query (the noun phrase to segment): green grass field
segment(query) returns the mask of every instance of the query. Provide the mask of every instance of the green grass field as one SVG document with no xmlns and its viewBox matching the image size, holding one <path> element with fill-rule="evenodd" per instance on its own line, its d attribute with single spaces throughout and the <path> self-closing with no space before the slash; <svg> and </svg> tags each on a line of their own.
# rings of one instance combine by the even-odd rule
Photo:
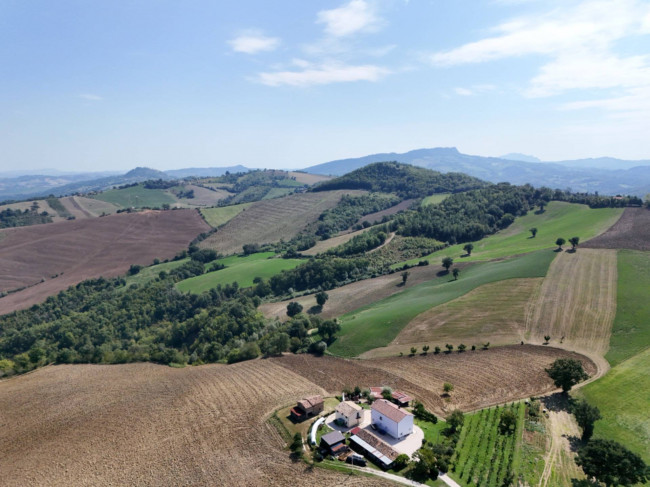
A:
<svg viewBox="0 0 650 487">
<path fill-rule="evenodd" d="M 650 253 L 637 251 L 622 250 L 618 252 L 618 270 L 617 307 L 610 340 L 610 348 L 605 357 L 613 367 L 650 347 L 650 300 L 648 299 L 650 287 Z"/>
<path fill-rule="evenodd" d="M 455 471 L 449 475 L 462 485 L 469 486 L 499 487 L 503 485 L 503 481 L 508 472 L 513 471 L 515 464 L 517 438 L 521 433 L 523 422 L 524 407 L 521 403 L 514 405 L 485 409 L 465 417 L 465 422 L 456 448 L 455 461 L 456 466 Z M 501 434 L 498 428 L 501 415 L 505 409 L 512 409 L 518 417 L 517 427 L 515 431 L 509 434 Z"/>
<path fill-rule="evenodd" d="M 281 197 L 290 194 L 294 191 L 294 187 L 273 187 L 269 191 L 262 199 L 266 200 Z"/>
<path fill-rule="evenodd" d="M 393 340 L 406 324 L 419 314 L 433 307 L 459 297 L 484 284 L 512 278 L 544 277 L 552 260 L 556 254 L 549 249 L 506 260 L 476 264 L 463 270 L 459 279 L 455 282 L 449 273 L 427 282 L 409 288 L 408 283 L 404 291 L 347 314 L 341 317 L 341 332 L 329 350 L 332 354 L 348 357 L 353 357 L 372 349 L 385 346 Z"/>
<path fill-rule="evenodd" d="M 201 293 L 215 287 L 219 284 L 224 285 L 236 282 L 243 288 L 252 286 L 255 277 L 268 278 L 284 270 L 292 269 L 304 261 L 300 259 L 293 259 L 271 258 L 277 255 L 272 252 L 265 252 L 242 257 L 238 256 L 233 256 L 215 261 L 224 264 L 226 269 L 211 272 L 182 281 L 176 285 L 179 290 L 184 292 Z"/>
<path fill-rule="evenodd" d="M 487 260 L 521 254 L 538 250 L 555 247 L 555 242 L 558 237 L 570 238 L 578 235 L 583 242 L 600 234 L 613 225 L 621 215 L 623 209 L 615 208 L 591 209 L 585 205 L 573 204 L 561 202 L 550 202 L 543 214 L 537 214 L 531 211 L 528 215 L 517 218 L 510 227 L 473 244 L 474 248 L 470 257 L 460 257 L 466 252 L 462 249 L 465 244 L 455 245 L 433 253 L 428 256 L 407 261 L 410 265 L 415 265 L 419 260 L 427 259 L 434 263 L 440 262 L 443 257 L 450 256 L 457 260 L 468 261 Z M 531 239 L 529 230 L 535 226 L 538 230 L 537 236 Z M 400 263 L 393 266 L 394 268 L 401 267 L 404 263 Z"/>
<path fill-rule="evenodd" d="M 134 207 L 138 208 L 143 207 L 162 207 L 163 203 L 172 205 L 176 202 L 175 198 L 163 190 L 159 189 L 147 189 L 140 185 L 122 189 L 110 190 L 93 196 L 92 198 L 114 204 L 123 208 Z"/>
<path fill-rule="evenodd" d="M 200 210 L 202 215 L 208 224 L 215 228 L 217 228 L 225 224 L 252 204 L 253 203 L 244 203 L 242 204 L 221 207 L 205 208 Z"/>
<path fill-rule="evenodd" d="M 590 404 L 597 406 L 604 418 L 595 423 L 595 437 L 611 439 L 619 442 L 642 457 L 646 463 L 650 462 L 650 348 L 621 363 L 609 371 L 603 378 L 580 389 L 578 395 L 584 396 Z"/>
<path fill-rule="evenodd" d="M 435 194 L 425 197 L 422 201 L 421 206 L 427 206 L 432 204 L 436 204 L 441 202 L 445 199 L 451 194 L 449 193 L 438 193 L 440 194 Z"/>
<path fill-rule="evenodd" d="M 159 273 L 163 271 L 168 272 L 173 269 L 179 267 L 189 261 L 189 258 L 163 263 L 142 268 L 138 274 L 126 277 L 127 287 L 133 284 L 142 285 L 147 283 L 158 277 Z"/>
</svg>

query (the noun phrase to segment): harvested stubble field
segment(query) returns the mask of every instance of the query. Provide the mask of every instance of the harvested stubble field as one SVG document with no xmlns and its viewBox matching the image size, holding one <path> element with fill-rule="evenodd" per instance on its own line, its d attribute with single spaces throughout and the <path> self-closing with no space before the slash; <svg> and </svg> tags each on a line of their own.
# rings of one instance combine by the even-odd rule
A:
<svg viewBox="0 0 650 487">
<path fill-rule="evenodd" d="M 110 203 L 80 196 L 70 196 L 59 199 L 67 211 L 77 219 L 94 218 L 104 214 L 108 215 L 113 214 L 120 208 Z"/>
<path fill-rule="evenodd" d="M 273 411 L 308 394 L 323 393 L 321 388 L 287 369 L 267 360 L 258 360 L 230 366 L 214 365 L 177 369 L 149 364 L 109 365 L 72 365 L 48 367 L 31 374 L 0 382 L 0 457 L 2 461 L 2 485 L 7 487 L 31 485 L 48 486 L 86 485 L 101 486 L 124 485 L 154 486 L 179 485 L 287 486 L 296 485 L 296 478 L 304 485 L 320 485 L 380 486 L 386 482 L 364 477 L 346 475 L 321 469 L 310 469 L 302 462 L 293 463 L 284 448 L 285 440 L 266 420 Z"/>
<path fill-rule="evenodd" d="M 0 299 L 0 315 L 44 301 L 49 296 L 89 278 L 112 277 L 125 273 L 131 264 L 149 265 L 154 258 L 164 259 L 171 258 L 186 247 L 199 233 L 207 231 L 209 227 L 195 210 L 151 211 L 129 214 L 125 213 L 99 218 L 94 218 L 3 230 L 0 234 L 5 236 L 0 242 L 0 290 L 7 291 L 27 286 L 27 288 L 10 294 Z"/>
<path fill-rule="evenodd" d="M 489 342 L 493 345 L 514 344 L 524 339 L 527 315 L 532 304 L 532 298 L 537 295 L 543 279 L 539 278 L 510 279 L 481 286 L 459 298 L 431 309 L 415 317 L 398 335 L 390 345 L 380 350 L 384 354 L 394 355 L 400 351 L 405 352 L 412 346 L 420 347 L 427 343 L 432 347 L 437 345 L 443 348 L 446 343 L 458 344 L 462 342 L 469 346 Z"/>
<path fill-rule="evenodd" d="M 324 240 L 318 241 L 315 246 L 311 248 L 301 252 L 303 255 L 312 256 L 325 252 L 333 248 L 346 243 L 356 236 L 360 235 L 369 229 L 363 229 L 353 232 L 347 233 L 334 237 Z"/>
<path fill-rule="evenodd" d="M 233 194 L 221 189 L 213 190 L 205 187 L 189 184 L 184 186 L 184 191 L 194 191 L 194 198 L 188 199 L 179 199 L 179 202 L 175 204 L 175 206 L 182 207 L 207 207 L 215 205 L 221 200 Z"/>
<path fill-rule="evenodd" d="M 372 224 L 379 222 L 381 222 L 384 216 L 390 216 L 395 214 L 401 211 L 407 210 L 413 204 L 414 200 L 412 199 L 407 199 L 385 210 L 369 214 L 364 216 L 357 221 L 356 224 L 362 224 L 365 222 Z"/>
<path fill-rule="evenodd" d="M 617 261 L 616 250 L 579 249 L 576 253 L 560 252 L 551 265 L 548 273 L 541 287 L 537 302 L 530 309 L 526 322 L 526 339 L 538 343 L 543 343 L 545 334 L 550 336 L 553 344 L 563 341 L 560 346 L 587 353 L 592 353 L 602 357 L 608 350 L 612 326 L 616 312 L 617 284 Z"/>
<path fill-rule="evenodd" d="M 580 247 L 613 249 L 650 250 L 650 210 L 643 208 L 626 208 L 621 217 L 613 226 L 601 235 L 588 241 Z"/>
<path fill-rule="evenodd" d="M 281 198 L 258 201 L 229 221 L 217 232 L 202 242 L 200 246 L 204 248 L 212 248 L 225 255 L 241 252 L 244 244 L 258 243 L 258 244 L 279 242 L 281 240 L 289 240 L 296 235 L 310 223 L 316 221 L 320 214 L 326 210 L 335 207 L 344 194 L 364 194 L 364 191 L 342 191 L 333 191 L 296 194 Z"/>
<path fill-rule="evenodd" d="M 296 181 L 303 184 L 312 185 L 320 182 L 325 181 L 332 179 L 332 177 L 330 176 L 316 174 L 312 174 L 298 171 L 293 171 L 288 173 L 289 178 L 295 178 Z"/>
<path fill-rule="evenodd" d="M 399 273 L 394 273 L 360 281 L 327 291 L 329 298 L 319 315 L 323 318 L 327 319 L 343 315 L 405 290 L 401 285 L 402 279 Z M 267 318 L 288 319 L 286 312 L 287 305 L 292 301 L 300 303 L 306 312 L 317 306 L 315 295 L 311 294 L 296 298 L 278 302 L 262 304 L 259 308 Z M 409 269 L 410 274 L 408 278 L 407 288 L 438 278 L 442 267 L 431 265 L 430 266 L 416 267 Z"/>
<path fill-rule="evenodd" d="M 321 358 L 305 355 L 289 355 L 271 360 L 297 373 L 324 388 L 330 393 L 335 393 L 347 386 L 387 386 L 413 394 L 434 412 L 440 414 L 456 408 L 472 410 L 549 392 L 555 388 L 544 370 L 557 358 L 575 358 L 581 360 L 587 372 L 591 375 L 596 372 L 596 365 L 585 356 L 555 348 L 527 345 L 515 345 L 490 349 L 447 354 L 434 354 L 361 360 L 350 360 L 326 356 Z M 445 381 L 454 384 L 454 391 L 448 401 L 441 397 Z"/>
</svg>

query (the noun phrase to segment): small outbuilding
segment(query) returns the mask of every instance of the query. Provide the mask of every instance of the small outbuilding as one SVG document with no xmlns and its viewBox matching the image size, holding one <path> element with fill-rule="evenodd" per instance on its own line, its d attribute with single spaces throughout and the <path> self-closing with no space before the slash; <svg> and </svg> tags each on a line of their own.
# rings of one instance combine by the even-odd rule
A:
<svg viewBox="0 0 650 487">
<path fill-rule="evenodd" d="M 413 432 L 414 418 L 412 414 L 390 402 L 384 399 L 379 399 L 372 404 L 371 415 L 371 425 L 381 432 L 385 432 L 396 439 L 401 439 Z"/>
<path fill-rule="evenodd" d="M 316 415 L 323 411 L 324 403 L 322 396 L 318 395 L 307 397 L 298 401 L 295 407 L 291 409 L 291 415 L 295 420 L 300 421 Z"/>
<path fill-rule="evenodd" d="M 324 450 L 333 455 L 337 455 L 347 450 L 347 446 L 345 444 L 345 438 L 340 431 L 334 431 L 321 436 L 320 448 Z"/>
<path fill-rule="evenodd" d="M 413 398 L 407 394 L 403 392 L 399 391 L 394 391 L 391 396 L 394 401 L 401 407 L 408 407 L 410 402 L 414 399 Z"/>
<path fill-rule="evenodd" d="M 362 421 L 363 415 L 363 408 L 351 401 L 344 401 L 339 404 L 336 409 L 336 422 L 349 428 L 358 425 Z"/>
<path fill-rule="evenodd" d="M 352 449 L 365 455 L 384 469 L 389 469 L 399 454 L 397 451 L 385 442 L 371 433 L 370 431 L 364 430 L 359 430 L 355 435 L 350 438 L 350 444 Z"/>
</svg>

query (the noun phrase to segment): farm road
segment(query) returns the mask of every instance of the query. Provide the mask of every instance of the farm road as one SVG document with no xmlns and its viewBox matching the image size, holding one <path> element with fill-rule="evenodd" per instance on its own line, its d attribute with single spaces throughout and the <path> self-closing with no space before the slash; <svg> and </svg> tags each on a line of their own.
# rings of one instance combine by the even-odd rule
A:
<svg viewBox="0 0 650 487">
<path fill-rule="evenodd" d="M 400 476 L 377 470 L 366 467 L 348 466 L 348 468 L 354 469 L 369 474 L 381 477 L 403 485 L 419 487 L 426 485 Z M 445 474 L 440 474 L 438 478 L 450 487 L 461 487 L 461 486 Z"/>
</svg>

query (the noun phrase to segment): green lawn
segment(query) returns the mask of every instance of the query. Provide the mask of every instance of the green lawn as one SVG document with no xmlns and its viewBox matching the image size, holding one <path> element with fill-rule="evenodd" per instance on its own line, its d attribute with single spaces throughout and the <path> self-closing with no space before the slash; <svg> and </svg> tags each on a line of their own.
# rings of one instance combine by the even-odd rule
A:
<svg viewBox="0 0 650 487">
<path fill-rule="evenodd" d="M 637 251 L 623 250 L 618 252 L 618 269 L 617 308 L 610 341 L 610 348 L 605 358 L 614 366 L 650 347 L 650 301 L 649 297 L 650 289 L 650 253 Z"/>
<path fill-rule="evenodd" d="M 147 189 L 140 185 L 131 187 L 106 191 L 93 196 L 93 198 L 99 200 L 114 204 L 123 208 L 134 207 L 138 208 L 143 207 L 162 207 L 163 203 L 172 205 L 176 202 L 175 198 L 163 190 L 159 189 Z"/>
<path fill-rule="evenodd" d="M 588 206 L 561 202 L 550 202 L 543 214 L 537 214 L 532 211 L 522 217 L 517 218 L 509 228 L 473 243 L 474 249 L 470 257 L 461 257 L 465 252 L 463 248 L 465 244 L 454 245 L 424 257 L 413 259 L 407 262 L 413 265 L 417 264 L 419 260 L 427 259 L 436 264 L 440 262 L 443 257 L 450 256 L 457 260 L 470 261 L 495 259 L 554 247 L 554 243 L 559 236 L 568 239 L 574 236 L 579 236 L 582 242 L 594 237 L 605 231 L 617 221 L 623 210 L 619 208 L 590 209 Z M 536 237 L 532 239 L 529 231 L 531 227 L 536 227 L 538 232 Z M 401 267 L 403 263 L 394 265 L 393 268 Z"/>
<path fill-rule="evenodd" d="M 438 422 L 434 424 L 430 422 L 424 421 L 418 419 L 414 419 L 414 424 L 419 427 L 423 430 L 425 440 L 434 444 L 442 443 L 445 438 L 441 432 L 447 427 L 447 423 L 443 419 L 438 418 Z"/>
<path fill-rule="evenodd" d="M 184 264 L 189 261 L 189 258 L 163 263 L 142 268 L 140 272 L 132 276 L 126 276 L 127 286 L 134 284 L 143 285 L 158 277 L 159 273 L 162 271 L 168 272 Z"/>
<path fill-rule="evenodd" d="M 266 200 L 281 197 L 292 193 L 295 189 L 291 187 L 274 187 L 269 190 L 269 192 L 261 199 Z"/>
<path fill-rule="evenodd" d="M 205 208 L 200 210 L 206 222 L 214 228 L 217 228 L 223 225 L 243 211 L 253 203 L 244 203 L 242 204 L 221 207 Z"/>
<path fill-rule="evenodd" d="M 432 204 L 436 204 L 441 202 L 445 199 L 451 194 L 449 193 L 437 193 L 439 194 L 435 194 L 425 197 L 422 201 L 421 206 L 427 206 Z"/>
<path fill-rule="evenodd" d="M 176 285 L 179 290 L 184 292 L 201 293 L 215 287 L 219 284 L 223 285 L 237 282 L 241 288 L 252 286 L 255 277 L 268 278 L 284 270 L 291 269 L 305 261 L 301 259 L 291 259 L 273 258 L 276 254 L 272 252 L 266 252 L 245 256 L 233 256 L 215 261 L 224 264 L 226 269 L 211 272 L 182 281 Z"/>
<path fill-rule="evenodd" d="M 408 287 L 403 291 L 342 316 L 341 321 L 342 328 L 339 336 L 329 349 L 332 354 L 348 357 L 356 356 L 366 351 L 388 345 L 406 325 L 417 315 L 431 308 L 461 296 L 484 284 L 512 278 L 544 277 L 552 260 L 556 254 L 550 250 L 544 250 L 505 260 L 476 264 L 462 270 L 459 280 L 454 281 L 449 273 L 427 282 L 412 287 Z"/>
<path fill-rule="evenodd" d="M 649 349 L 621 363 L 609 371 L 603 378 L 580 389 L 578 394 L 584 396 L 588 402 L 596 406 L 600 409 L 603 418 L 595 424 L 595 437 L 611 439 L 619 442 L 642 457 L 646 463 L 650 463 L 650 349 Z"/>
</svg>

